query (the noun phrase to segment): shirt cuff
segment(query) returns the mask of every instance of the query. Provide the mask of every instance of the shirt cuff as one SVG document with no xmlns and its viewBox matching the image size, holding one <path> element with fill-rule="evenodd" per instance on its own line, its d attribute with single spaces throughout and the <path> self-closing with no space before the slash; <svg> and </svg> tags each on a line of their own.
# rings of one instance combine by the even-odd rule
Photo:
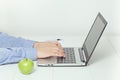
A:
<svg viewBox="0 0 120 80">
<path fill-rule="evenodd" d="M 25 48 L 26 54 L 26 58 L 31 58 L 29 59 L 36 60 L 37 58 L 37 50 L 34 48 Z"/>
</svg>

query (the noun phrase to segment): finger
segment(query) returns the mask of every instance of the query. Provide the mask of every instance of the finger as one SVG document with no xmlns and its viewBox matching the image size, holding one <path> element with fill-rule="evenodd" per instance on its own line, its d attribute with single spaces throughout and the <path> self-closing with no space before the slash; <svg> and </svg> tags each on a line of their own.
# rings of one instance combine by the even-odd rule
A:
<svg viewBox="0 0 120 80">
<path fill-rule="evenodd" d="M 66 56 L 64 52 L 60 52 L 62 56 L 62 57 L 66 57 Z"/>
<path fill-rule="evenodd" d="M 64 50 L 63 49 L 60 43 L 58 43 L 57 45 L 60 49 Z"/>
<path fill-rule="evenodd" d="M 59 50 L 52 50 L 53 53 L 59 52 Z"/>
<path fill-rule="evenodd" d="M 58 52 L 59 54 L 59 56 L 64 57 L 65 57 L 65 56 L 64 52 L 60 51 Z"/>
<path fill-rule="evenodd" d="M 64 50 L 58 47 L 54 47 L 53 50 L 53 51 L 62 53 L 63 56 L 64 54 Z"/>
<path fill-rule="evenodd" d="M 60 57 L 64 57 L 64 55 L 63 55 L 59 52 L 53 52 L 52 56 Z"/>
<path fill-rule="evenodd" d="M 59 51 L 63 56 L 64 58 L 65 56 L 65 54 L 63 48 L 62 49 L 61 44 L 59 44 L 58 48 L 59 46 Z"/>
<path fill-rule="evenodd" d="M 57 47 L 52 47 L 53 50 L 62 50 L 62 49 L 56 46 Z"/>
<path fill-rule="evenodd" d="M 64 51 L 60 49 L 54 49 L 51 51 L 56 52 L 58 52 L 63 55 L 64 55 Z"/>
<path fill-rule="evenodd" d="M 58 46 L 54 47 L 53 48 L 53 52 L 60 52 L 58 53 L 64 57 L 65 57 L 64 51 L 63 48 L 62 48 L 60 43 L 58 43 Z"/>
</svg>

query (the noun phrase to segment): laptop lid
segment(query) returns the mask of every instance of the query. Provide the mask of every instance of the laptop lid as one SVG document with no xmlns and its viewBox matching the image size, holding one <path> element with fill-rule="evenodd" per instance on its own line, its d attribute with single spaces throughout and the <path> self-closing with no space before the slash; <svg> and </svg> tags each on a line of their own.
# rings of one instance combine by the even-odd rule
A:
<svg viewBox="0 0 120 80">
<path fill-rule="evenodd" d="M 99 12 L 89 32 L 82 47 L 82 48 L 84 51 L 86 59 L 86 64 L 87 64 L 96 46 L 105 28 L 107 24 L 107 22 L 104 18 Z"/>
</svg>

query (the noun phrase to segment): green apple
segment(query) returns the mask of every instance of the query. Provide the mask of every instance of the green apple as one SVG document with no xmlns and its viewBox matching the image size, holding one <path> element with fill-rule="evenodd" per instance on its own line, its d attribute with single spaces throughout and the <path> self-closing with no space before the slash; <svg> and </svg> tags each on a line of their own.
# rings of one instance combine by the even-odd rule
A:
<svg viewBox="0 0 120 80">
<path fill-rule="evenodd" d="M 19 70 L 24 74 L 28 74 L 32 73 L 32 72 L 34 68 L 34 64 L 32 60 L 28 58 L 24 58 L 26 59 L 22 59 L 18 64 Z"/>
</svg>

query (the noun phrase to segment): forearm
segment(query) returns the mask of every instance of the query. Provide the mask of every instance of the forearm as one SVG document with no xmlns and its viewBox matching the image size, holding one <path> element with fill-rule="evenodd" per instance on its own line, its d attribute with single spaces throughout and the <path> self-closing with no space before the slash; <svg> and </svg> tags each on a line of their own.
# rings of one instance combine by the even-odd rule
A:
<svg viewBox="0 0 120 80">
<path fill-rule="evenodd" d="M 22 59 L 25 58 L 29 58 L 33 60 L 36 60 L 37 58 L 37 52 L 35 48 L 25 48 L 19 47 L 21 48 L 0 48 L 0 62 L 1 66 L 3 64 L 15 63 L 18 62 Z"/>
<path fill-rule="evenodd" d="M 35 41 L 29 40 L 24 39 L 19 37 L 14 37 L 9 35 L 5 33 L 0 33 L 0 46 L 1 48 L 14 47 L 19 47 L 32 48 L 34 45 Z"/>
</svg>

